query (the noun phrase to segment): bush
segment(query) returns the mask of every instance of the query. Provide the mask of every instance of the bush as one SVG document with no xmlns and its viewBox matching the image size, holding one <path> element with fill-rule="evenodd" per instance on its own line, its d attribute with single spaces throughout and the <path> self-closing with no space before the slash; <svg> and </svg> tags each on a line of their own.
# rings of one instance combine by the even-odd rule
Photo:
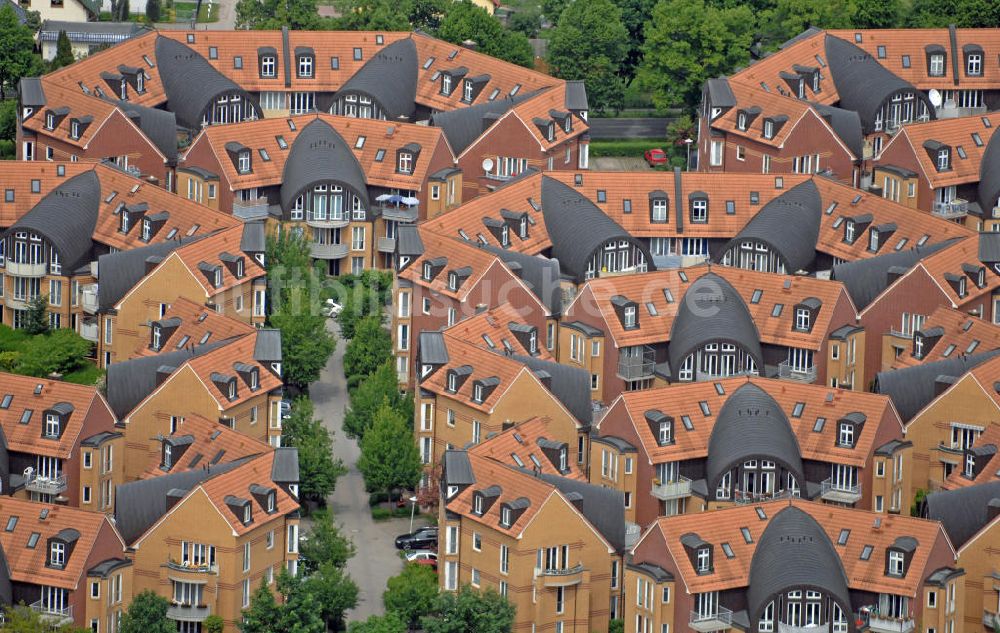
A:
<svg viewBox="0 0 1000 633">
<path fill-rule="evenodd" d="M 595 140 L 590 143 L 590 158 L 609 157 L 629 157 L 642 158 L 646 150 L 656 148 L 667 149 L 665 140 L 647 139 L 621 139 L 617 140 Z"/>
</svg>

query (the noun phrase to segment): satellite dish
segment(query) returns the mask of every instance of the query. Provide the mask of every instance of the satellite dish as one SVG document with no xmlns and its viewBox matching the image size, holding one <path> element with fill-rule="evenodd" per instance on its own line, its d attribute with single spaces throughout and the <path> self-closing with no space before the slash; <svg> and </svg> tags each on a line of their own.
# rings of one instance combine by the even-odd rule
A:
<svg viewBox="0 0 1000 633">
<path fill-rule="evenodd" d="M 490 172 L 493 168 L 494 164 L 493 159 L 487 158 L 482 161 L 482 167 L 485 172 Z"/>
<path fill-rule="evenodd" d="M 929 100 L 934 107 L 937 108 L 941 106 L 943 102 L 941 94 L 937 89 L 930 89 L 928 92 L 928 96 Z"/>
</svg>

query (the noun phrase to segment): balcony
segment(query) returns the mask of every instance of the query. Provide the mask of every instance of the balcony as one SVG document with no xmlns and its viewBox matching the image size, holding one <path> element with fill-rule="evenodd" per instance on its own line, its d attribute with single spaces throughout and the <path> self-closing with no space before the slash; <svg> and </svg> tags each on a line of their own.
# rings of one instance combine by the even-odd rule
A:
<svg viewBox="0 0 1000 633">
<path fill-rule="evenodd" d="M 577 564 L 576 566 L 566 569 L 551 569 L 535 568 L 535 578 L 540 579 L 543 587 L 550 588 L 571 586 L 578 585 L 583 582 L 583 577 L 585 570 L 582 564 Z"/>
<path fill-rule="evenodd" d="M 62 475 L 55 477 L 47 477 L 33 472 L 25 478 L 25 488 L 30 491 L 42 494 L 55 495 L 63 493 L 67 488 L 66 476 Z"/>
<path fill-rule="evenodd" d="M 89 319 L 91 320 L 84 319 L 80 323 L 79 333 L 81 337 L 88 341 L 96 343 L 99 339 L 99 327 L 96 319 Z"/>
<path fill-rule="evenodd" d="M 689 627 L 695 631 L 704 632 L 709 632 L 730 629 L 732 622 L 732 611 L 720 606 L 712 613 L 702 613 L 696 610 L 691 612 L 689 622 Z"/>
<path fill-rule="evenodd" d="M 997 614 L 989 611 L 984 610 L 983 615 L 983 625 L 991 630 L 996 631 L 1000 628 L 1000 621 Z"/>
<path fill-rule="evenodd" d="M 24 263 L 18 262 L 8 259 L 6 263 L 6 270 L 9 275 L 24 277 L 42 277 L 46 275 L 48 271 L 48 266 L 46 262 L 36 263 Z"/>
<path fill-rule="evenodd" d="M 750 493 L 738 490 L 734 490 L 732 501 L 737 504 L 754 504 L 779 499 L 789 498 L 793 495 L 786 490 L 781 490 L 769 493 Z"/>
<path fill-rule="evenodd" d="M 57 608 L 50 605 L 45 605 L 42 600 L 38 600 L 30 605 L 30 608 L 41 615 L 42 619 L 46 620 L 58 626 L 73 622 L 73 609 L 71 604 L 62 608 Z"/>
<path fill-rule="evenodd" d="M 639 354 L 630 353 L 629 350 L 633 350 L 637 348 L 625 348 L 620 351 L 617 375 L 622 379 L 628 381 L 641 380 L 652 376 L 655 366 L 654 349 L 648 346 L 642 346 Z"/>
<path fill-rule="evenodd" d="M 685 477 L 680 477 L 677 481 L 661 483 L 658 483 L 659 480 L 654 480 L 652 485 L 651 494 L 658 499 L 665 501 L 670 500 L 687 497 L 691 496 L 691 480 Z"/>
<path fill-rule="evenodd" d="M 98 284 L 90 284 L 81 287 L 81 299 L 83 310 L 91 314 L 95 313 L 99 310 L 98 289 Z"/>
<path fill-rule="evenodd" d="M 233 205 L 233 215 L 238 218 L 245 221 L 249 220 L 266 219 L 268 216 L 269 206 L 267 198 L 259 198 L 255 200 L 244 201 L 240 200 L 234 200 Z"/>
<path fill-rule="evenodd" d="M 877 633 L 911 633 L 915 628 L 915 623 L 913 619 L 908 617 L 904 618 L 897 618 L 886 616 L 881 616 L 875 613 L 869 613 L 867 617 L 868 621 L 868 630 Z"/>
<path fill-rule="evenodd" d="M 641 526 L 635 523 L 626 521 L 626 535 L 625 540 L 626 548 L 630 549 L 635 546 L 641 536 Z"/>
<path fill-rule="evenodd" d="M 823 624 L 816 624 L 797 626 L 784 623 L 779 621 L 777 629 L 778 633 L 830 633 L 831 629 L 831 625 L 829 623 Z"/>
<path fill-rule="evenodd" d="M 306 224 L 311 227 L 318 228 L 342 228 L 348 226 L 350 222 L 350 216 L 348 215 L 335 219 L 332 217 L 322 219 L 318 219 L 312 216 L 312 214 L 307 214 Z"/>
<path fill-rule="evenodd" d="M 167 614 L 168 618 L 176 621 L 195 622 L 202 622 L 211 615 L 211 607 L 208 605 L 194 605 L 177 603 L 173 603 L 168 607 Z"/>
<path fill-rule="evenodd" d="M 413 222 L 417 220 L 419 216 L 419 207 L 416 205 L 408 207 L 404 205 L 399 206 L 391 205 L 384 205 L 377 208 L 383 219 L 400 222 Z"/>
<path fill-rule="evenodd" d="M 488 180 L 500 182 L 505 182 L 510 180 L 514 176 L 506 175 L 502 175 L 490 172 L 488 172 L 483 175 Z"/>
<path fill-rule="evenodd" d="M 348 244 L 322 244 L 310 242 L 310 252 L 312 257 L 318 259 L 340 259 L 346 257 L 348 250 Z"/>
<path fill-rule="evenodd" d="M 860 500 L 862 495 L 862 488 L 860 482 L 854 486 L 835 482 L 831 478 L 821 482 L 821 498 L 824 500 L 838 503 L 853 504 Z"/>
<path fill-rule="evenodd" d="M 165 563 L 167 568 L 174 571 L 201 576 L 206 575 L 218 575 L 218 564 L 194 564 L 190 562 L 181 562 L 170 559 Z"/>
<path fill-rule="evenodd" d="M 379 237 L 377 243 L 377 249 L 379 252 L 390 253 L 394 253 L 396 244 L 396 239 L 392 237 Z"/>
<path fill-rule="evenodd" d="M 786 361 L 778 364 L 778 374 L 779 378 L 793 380 L 810 383 L 815 382 L 817 373 L 815 365 L 804 368 L 792 366 Z"/>
<path fill-rule="evenodd" d="M 981 114 L 985 114 L 987 110 L 986 106 L 972 107 L 958 107 L 953 100 L 949 100 L 935 110 L 936 117 L 940 119 L 956 118 L 976 115 Z"/>
<path fill-rule="evenodd" d="M 968 212 L 968 201 L 963 199 L 955 199 L 948 202 L 934 202 L 932 209 L 932 215 L 945 219 L 951 219 L 960 218 L 966 216 Z"/>
</svg>

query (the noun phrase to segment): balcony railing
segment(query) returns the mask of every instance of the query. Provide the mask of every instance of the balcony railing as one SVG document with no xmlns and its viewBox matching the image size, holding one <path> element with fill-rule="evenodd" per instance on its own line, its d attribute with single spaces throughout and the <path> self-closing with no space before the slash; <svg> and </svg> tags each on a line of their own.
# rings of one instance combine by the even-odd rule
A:
<svg viewBox="0 0 1000 633">
<path fill-rule="evenodd" d="M 906 332 L 902 330 L 890 327 L 890 335 L 894 337 L 908 339 L 913 339 L 913 332 Z"/>
<path fill-rule="evenodd" d="M 828 501 L 832 501 L 842 503 L 854 503 L 860 500 L 862 495 L 862 487 L 860 483 L 853 485 L 845 484 L 841 482 L 836 482 L 832 478 L 821 481 L 821 498 Z"/>
<path fill-rule="evenodd" d="M 246 201 L 238 200 L 234 200 L 233 205 L 233 215 L 242 220 L 265 219 L 268 215 L 269 204 L 267 198 L 257 198 L 259 199 Z"/>
<path fill-rule="evenodd" d="M 320 219 L 316 218 L 311 214 L 307 214 L 306 219 L 307 225 L 318 228 L 342 228 L 347 226 L 350 222 L 350 215 L 345 215 L 339 218 L 327 217 Z"/>
<path fill-rule="evenodd" d="M 60 494 L 67 489 L 66 475 L 60 475 L 56 477 L 49 477 L 32 473 L 25 480 L 25 486 L 27 490 L 43 494 Z"/>
<path fill-rule="evenodd" d="M 187 604 L 173 603 L 168 607 L 167 614 L 168 618 L 176 621 L 201 622 L 211 615 L 211 607 L 208 605 L 191 605 Z"/>
<path fill-rule="evenodd" d="M 935 114 L 939 119 L 943 119 L 963 117 L 986 113 L 988 109 L 984 106 L 974 107 L 959 107 L 953 101 L 947 102 L 941 106 L 935 109 Z"/>
<path fill-rule="evenodd" d="M 536 568 L 534 574 L 536 578 L 541 578 L 543 586 L 550 587 L 555 587 L 575 585 L 580 584 L 583 579 L 584 568 L 582 564 L 578 564 L 572 567 L 564 569 Z"/>
<path fill-rule="evenodd" d="M 963 199 L 955 199 L 949 202 L 934 202 L 932 209 L 932 214 L 940 218 L 949 219 L 957 218 L 966 216 L 968 212 L 968 201 Z"/>
<path fill-rule="evenodd" d="M 319 259 L 340 259 L 346 257 L 349 245 L 345 243 L 341 244 L 322 244 L 311 242 L 310 249 L 311 257 Z"/>
<path fill-rule="evenodd" d="M 787 624 L 779 621 L 777 629 L 778 633 L 830 633 L 831 629 L 830 623 L 823 624 L 795 625 Z"/>
<path fill-rule="evenodd" d="M 734 490 L 732 501 L 737 504 L 747 504 L 760 503 L 772 500 L 779 499 L 789 498 L 793 495 L 787 490 L 781 490 L 770 493 L 749 493 L 738 490 Z"/>
<path fill-rule="evenodd" d="M 915 627 L 915 622 L 911 617 L 897 618 L 889 616 L 882 616 L 875 613 L 868 613 L 867 618 L 869 631 L 880 633 L 909 633 L 913 631 Z M 860 619 L 864 622 L 864 617 Z"/>
<path fill-rule="evenodd" d="M 483 175 L 487 179 L 501 182 L 505 182 L 511 179 L 514 176 L 497 174 L 495 173 L 488 172 Z"/>
<path fill-rule="evenodd" d="M 62 608 L 55 607 L 44 604 L 41 599 L 29 605 L 32 610 L 42 615 L 43 618 L 55 620 L 60 623 L 73 619 L 73 609 L 72 605 L 68 605 Z"/>
<path fill-rule="evenodd" d="M 691 480 L 685 477 L 679 477 L 676 481 L 660 483 L 656 480 L 653 481 L 651 495 L 661 500 L 670 500 L 691 496 Z"/>
<path fill-rule="evenodd" d="M 402 205 L 398 206 L 392 205 L 384 205 L 377 208 L 378 212 L 382 215 L 383 219 L 401 222 L 413 222 L 417 220 L 419 216 L 419 205 L 410 206 Z"/>
<path fill-rule="evenodd" d="M 48 264 L 44 262 L 36 263 L 28 263 L 18 262 L 8 259 L 6 263 L 6 267 L 7 273 L 14 276 L 27 277 L 41 277 L 46 275 L 48 271 Z"/>
<path fill-rule="evenodd" d="M 722 630 L 730 628 L 732 621 L 732 611 L 720 606 L 713 612 L 707 613 L 703 613 L 697 610 L 692 611 L 690 615 L 689 622 L 690 628 L 700 632 L 705 632 Z"/>
<path fill-rule="evenodd" d="M 652 376 L 655 366 L 655 359 L 654 350 L 648 346 L 642 346 L 640 354 L 634 355 L 629 353 L 624 349 L 620 352 L 617 375 L 624 380 L 630 381 L 634 380 L 638 380 Z"/>
<path fill-rule="evenodd" d="M 81 300 L 84 311 L 92 314 L 97 312 L 99 308 L 98 291 L 98 284 L 89 284 L 81 288 Z"/>
<path fill-rule="evenodd" d="M 184 572 L 195 574 L 218 574 L 218 564 L 196 564 L 189 562 L 182 562 L 173 560 L 168 558 L 166 565 L 169 569 Z"/>
<path fill-rule="evenodd" d="M 1000 619 L 999 621 L 997 613 L 992 612 L 984 610 L 983 615 L 983 619 L 982 621 L 984 626 L 994 631 L 1000 630 Z"/>
<path fill-rule="evenodd" d="M 79 333 L 81 337 L 90 342 L 98 342 L 99 336 L 99 326 L 95 320 L 88 321 L 82 321 L 80 324 L 80 329 Z"/>
<path fill-rule="evenodd" d="M 395 252 L 396 238 L 390 237 L 379 237 L 377 243 L 377 251 L 382 252 L 390 253 Z"/>
<path fill-rule="evenodd" d="M 815 382 L 817 373 L 816 366 L 812 365 L 804 368 L 792 366 L 789 362 L 785 361 L 778 364 L 778 372 L 779 378 L 795 380 L 805 382 Z"/>
<path fill-rule="evenodd" d="M 625 541 L 627 549 L 631 549 L 638 541 L 641 535 L 641 526 L 635 523 L 626 521 L 626 536 Z"/>
</svg>

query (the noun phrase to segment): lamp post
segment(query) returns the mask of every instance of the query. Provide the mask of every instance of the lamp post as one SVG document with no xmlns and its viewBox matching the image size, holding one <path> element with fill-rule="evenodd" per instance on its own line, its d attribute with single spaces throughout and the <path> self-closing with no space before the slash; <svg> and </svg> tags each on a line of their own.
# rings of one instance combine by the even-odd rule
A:
<svg viewBox="0 0 1000 633">
<path fill-rule="evenodd" d="M 409 531 L 412 535 L 413 530 L 413 526 L 415 511 L 416 504 L 418 500 L 416 496 L 410 496 L 409 500 L 411 504 L 411 508 L 410 527 Z"/>
<path fill-rule="evenodd" d="M 684 142 L 686 146 L 686 170 L 690 170 L 690 150 L 692 143 L 693 145 L 694 140 L 690 138 L 685 138 Z"/>
</svg>

